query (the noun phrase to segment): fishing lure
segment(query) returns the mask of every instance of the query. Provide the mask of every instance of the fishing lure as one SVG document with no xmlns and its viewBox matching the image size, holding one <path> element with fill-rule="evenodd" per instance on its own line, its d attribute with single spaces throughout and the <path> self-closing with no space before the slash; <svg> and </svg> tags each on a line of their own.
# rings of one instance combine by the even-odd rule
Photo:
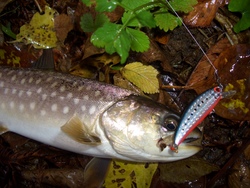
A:
<svg viewBox="0 0 250 188">
<path fill-rule="evenodd" d="M 207 59 L 209 63 L 215 71 L 214 73 L 218 86 L 215 87 L 206 91 L 197 97 L 190 105 L 184 113 L 182 117 L 179 125 L 175 133 L 174 140 L 173 144 L 169 146 L 172 151 L 178 152 L 178 145 L 190 134 L 192 130 L 200 124 L 205 118 L 215 107 L 218 103 L 223 97 L 223 96 L 230 95 L 234 94 L 235 93 L 222 92 L 223 88 L 219 77 L 217 68 L 216 68 L 200 45 L 182 20 L 181 19 L 182 24 L 193 39 L 204 55 Z M 168 5 L 172 10 L 176 16 L 180 18 L 178 14 L 171 5 L 168 0 L 166 0 L 166 1 Z"/>
<path fill-rule="evenodd" d="M 170 146 L 170 149 L 176 152 L 178 152 L 178 145 L 189 135 L 191 131 L 201 123 L 205 118 L 214 108 L 222 98 L 223 97 L 222 86 L 217 86 L 213 88 L 206 91 L 197 97 L 190 105 L 184 113 L 177 129 L 174 138 L 174 142 L 172 146 Z"/>
</svg>

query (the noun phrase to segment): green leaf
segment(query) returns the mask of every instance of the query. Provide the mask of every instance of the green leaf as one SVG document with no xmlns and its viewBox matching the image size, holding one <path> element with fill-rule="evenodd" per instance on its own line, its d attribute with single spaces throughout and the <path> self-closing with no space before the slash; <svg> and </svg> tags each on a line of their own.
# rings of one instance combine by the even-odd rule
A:
<svg viewBox="0 0 250 188">
<path fill-rule="evenodd" d="M 139 27 L 147 27 L 152 28 L 156 26 L 155 20 L 154 19 L 153 14 L 148 11 L 141 11 L 140 13 L 136 14 L 134 14 L 130 11 L 126 12 L 125 12 L 122 18 L 122 23 L 128 25 L 126 26 Z"/>
<path fill-rule="evenodd" d="M 158 164 L 156 163 L 152 163 L 148 164 L 144 163 L 131 163 L 120 161 L 113 160 L 109 170 L 105 179 L 105 183 L 104 183 L 103 187 L 108 188 L 115 188 L 119 187 L 130 188 L 134 187 L 141 188 L 148 188 L 150 187 L 153 176 L 158 166 Z"/>
<path fill-rule="evenodd" d="M 139 62 L 136 62 L 128 64 L 121 70 L 122 75 L 131 82 L 142 90 L 143 92 L 151 94 L 160 92 L 159 91 L 159 83 L 157 78 L 158 72 L 154 67 L 145 65 Z"/>
<path fill-rule="evenodd" d="M 116 35 L 117 37 L 118 31 L 119 30 L 120 30 L 122 26 L 118 24 L 110 23 L 109 22 L 102 25 L 104 26 L 99 28 L 92 34 L 91 39 L 91 41 L 94 45 L 98 47 L 105 48 L 106 52 L 110 54 L 114 53 L 115 51 L 115 49 L 113 45 Z"/>
<path fill-rule="evenodd" d="M 126 5 L 126 9 L 128 10 L 132 10 L 140 6 L 147 4 L 147 3 L 155 1 L 156 0 L 122 0 L 122 4 Z"/>
<path fill-rule="evenodd" d="M 181 26 L 182 24 L 181 19 L 169 13 L 162 13 L 160 14 L 156 14 L 155 17 L 156 23 L 159 28 L 164 30 L 166 33 L 168 30 L 172 30 L 174 29 L 178 26 Z"/>
<path fill-rule="evenodd" d="M 101 12 L 112 12 L 116 7 L 118 2 L 120 2 L 120 0 L 96 0 L 96 11 Z"/>
<path fill-rule="evenodd" d="M 236 23 L 236 24 L 233 29 L 234 29 L 235 32 L 238 33 L 241 31 L 248 29 L 250 26 L 250 0 L 231 0 L 229 4 L 228 9 L 232 12 L 239 12 L 243 15 L 242 16 L 238 23 Z"/>
<path fill-rule="evenodd" d="M 131 28 L 127 28 L 126 31 L 130 36 L 131 40 L 131 50 L 138 52 L 143 52 L 149 49 L 149 46 L 150 42 L 148 36 L 143 32 L 139 30 L 136 30 Z"/>
<path fill-rule="evenodd" d="M 117 38 L 115 38 L 114 42 L 114 46 L 116 50 L 116 52 L 120 55 L 121 59 L 121 64 L 125 63 L 127 58 L 128 57 L 131 44 L 130 36 L 129 36 L 125 30 L 120 30 L 122 31 L 118 34 Z"/>
<path fill-rule="evenodd" d="M 201 177 L 214 171 L 218 171 L 219 167 L 213 164 L 208 163 L 208 162 L 201 158 L 194 157 L 190 157 L 190 158 L 182 160 L 169 163 L 160 164 L 159 166 L 160 172 L 160 179 L 168 182 L 183 183 L 189 181 L 193 181 L 198 179 Z"/>
<path fill-rule="evenodd" d="M 8 23 L 6 28 L 4 25 L 1 25 L 1 30 L 6 34 L 14 39 L 16 39 L 16 34 L 12 32 L 10 25 L 10 23 Z"/>
<path fill-rule="evenodd" d="M 82 0 L 82 1 L 85 5 L 89 6 L 95 2 L 92 0 Z"/>
<path fill-rule="evenodd" d="M 180 11 L 186 13 L 187 13 L 193 10 L 193 6 L 197 4 L 198 3 L 197 0 L 173 0 L 169 2 L 174 9 L 176 11 Z"/>
<path fill-rule="evenodd" d="M 95 46 L 105 48 L 106 52 L 112 55 L 115 51 L 116 52 L 120 55 L 121 59 L 121 63 L 125 63 L 126 60 L 128 56 L 129 51 L 131 44 L 130 36 L 126 33 L 124 29 L 122 29 L 122 25 L 118 24 L 110 23 L 106 23 L 102 26 L 104 27 L 99 28 L 93 33 L 91 37 L 91 41 Z"/>
<path fill-rule="evenodd" d="M 104 23 L 108 22 L 109 21 L 108 17 L 104 14 L 97 14 L 95 20 L 93 18 L 91 14 L 89 13 L 84 14 L 81 18 L 81 23 L 80 21 L 81 28 L 82 28 L 84 32 L 93 32 L 100 27 L 104 25 Z"/>
</svg>

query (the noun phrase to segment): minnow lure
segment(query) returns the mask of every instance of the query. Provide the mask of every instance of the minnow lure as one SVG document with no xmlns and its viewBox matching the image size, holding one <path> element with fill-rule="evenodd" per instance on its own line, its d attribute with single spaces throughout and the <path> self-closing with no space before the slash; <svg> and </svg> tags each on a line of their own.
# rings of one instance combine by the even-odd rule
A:
<svg viewBox="0 0 250 188">
<path fill-rule="evenodd" d="M 177 129 L 174 138 L 174 142 L 172 146 L 170 146 L 171 150 L 178 152 L 178 148 L 179 144 L 183 142 L 185 138 L 189 135 L 191 131 L 199 125 L 205 118 L 214 108 L 222 98 L 223 97 L 222 86 L 217 86 L 213 88 L 206 91 L 197 97 L 190 105 L 184 113 Z"/>
</svg>

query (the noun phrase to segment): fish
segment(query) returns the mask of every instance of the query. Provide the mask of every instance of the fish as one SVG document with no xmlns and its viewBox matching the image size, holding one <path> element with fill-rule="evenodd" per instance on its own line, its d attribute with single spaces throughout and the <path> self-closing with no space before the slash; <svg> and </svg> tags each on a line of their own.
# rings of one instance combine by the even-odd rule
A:
<svg viewBox="0 0 250 188">
<path fill-rule="evenodd" d="M 172 151 L 178 152 L 178 147 L 183 141 L 211 112 L 222 98 L 223 97 L 222 86 L 216 86 L 216 87 L 209 89 L 198 96 L 192 101 L 185 111 L 182 116 L 174 137 L 174 142 L 172 146 L 170 146 Z"/>
<path fill-rule="evenodd" d="M 170 162 L 186 158 L 196 154 L 201 148 L 201 144 L 197 144 L 197 140 L 201 138 L 201 132 L 198 130 L 192 132 L 178 147 L 179 153 L 172 152 L 170 147 L 180 118 L 179 115 L 173 112 L 169 108 L 135 92 L 112 85 L 63 73 L 33 69 L 12 68 L 6 67 L 0 67 L 0 134 L 10 131 L 49 145 L 69 151 L 85 155 L 102 158 L 111 158 L 136 162 Z"/>
</svg>

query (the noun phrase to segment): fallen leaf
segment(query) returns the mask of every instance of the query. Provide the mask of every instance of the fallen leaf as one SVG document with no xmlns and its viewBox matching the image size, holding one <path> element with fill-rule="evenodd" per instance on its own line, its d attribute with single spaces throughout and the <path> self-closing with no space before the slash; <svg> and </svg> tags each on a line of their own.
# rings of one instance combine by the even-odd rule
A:
<svg viewBox="0 0 250 188">
<path fill-rule="evenodd" d="M 47 6 L 45 8 L 45 13 L 41 16 L 39 12 L 35 13 L 31 20 L 29 24 L 26 24 L 20 27 L 20 33 L 16 35 L 16 40 L 12 42 L 23 42 L 26 44 L 32 44 L 35 48 L 40 49 L 44 49 L 51 48 L 56 46 L 57 40 L 56 34 L 54 30 L 54 16 L 57 12 L 53 9 Z"/>
<path fill-rule="evenodd" d="M 54 27 L 56 31 L 56 35 L 59 41 L 61 41 L 63 43 L 67 36 L 69 31 L 71 31 L 73 28 L 73 24 L 71 19 L 68 15 L 64 14 L 60 14 L 59 16 L 55 17 L 54 23 Z"/>
<path fill-rule="evenodd" d="M 143 92 L 151 94 L 160 92 L 159 91 L 159 83 L 157 78 L 158 72 L 154 67 L 145 65 L 139 62 L 136 62 L 128 64 L 123 68 L 122 67 L 121 72 L 124 77 L 130 81 L 135 85 L 140 88 Z"/>
<path fill-rule="evenodd" d="M 230 47 L 226 50 L 222 52 L 215 62 L 215 66 L 218 67 L 218 73 L 220 77 L 221 83 L 225 86 L 224 90 L 230 84 L 234 87 L 231 89 L 236 91 L 236 93 L 233 97 L 223 99 L 215 108 L 217 114 L 225 118 L 235 120 L 250 120 L 250 99 L 249 95 L 250 87 L 250 53 L 249 48 L 250 50 L 250 44 L 241 44 Z"/>
<path fill-rule="evenodd" d="M 161 48 L 159 46 L 156 41 L 150 38 L 149 37 L 150 43 L 150 45 L 148 50 L 142 53 L 138 53 L 134 54 L 136 60 L 141 62 L 150 63 L 157 61 L 161 61 L 164 71 L 171 72 L 173 72 L 172 66 L 170 64 L 168 60 L 168 58 Z"/>
<path fill-rule="evenodd" d="M 214 171 L 218 171 L 219 167 L 213 164 L 208 163 L 208 162 L 201 158 L 194 157 L 190 157 L 190 158 L 174 162 L 161 164 L 159 165 L 160 173 L 160 179 L 164 181 L 171 182 L 182 183 L 199 179 L 201 177 Z"/>
<path fill-rule="evenodd" d="M 26 45 L 17 46 L 16 48 L 12 45 L 10 45 L 6 43 L 4 43 L 0 48 L 0 65 L 15 67 L 29 67 L 37 60 L 41 53 L 40 54 L 40 50 L 30 49 L 28 49 Z"/>
<path fill-rule="evenodd" d="M 214 70 L 213 68 L 204 55 L 203 57 L 197 65 L 191 75 L 187 83 L 186 84 L 190 89 L 194 89 L 198 94 L 200 94 L 208 89 L 209 89 L 215 85 L 216 83 L 214 75 Z M 229 43 L 228 39 L 224 38 L 218 42 L 208 50 L 207 55 L 211 62 L 214 62 L 218 57 L 220 53 L 221 53 L 229 47 L 231 46 L 230 41 Z"/>
<path fill-rule="evenodd" d="M 185 15 L 183 19 L 186 25 L 189 25 L 195 27 L 205 27 L 210 25 L 212 20 L 213 20 L 218 9 L 218 8 L 223 6 L 226 4 L 228 4 L 228 0 L 200 0 L 198 4 L 194 6 L 194 10 L 190 12 L 186 17 Z"/>
<path fill-rule="evenodd" d="M 155 163 L 149 163 L 151 164 L 145 163 L 131 163 L 120 161 L 113 160 L 105 180 L 104 187 L 111 188 L 124 187 L 129 187 L 134 188 L 132 187 L 143 188 L 149 188 L 151 184 L 152 178 L 159 164 Z"/>
</svg>

